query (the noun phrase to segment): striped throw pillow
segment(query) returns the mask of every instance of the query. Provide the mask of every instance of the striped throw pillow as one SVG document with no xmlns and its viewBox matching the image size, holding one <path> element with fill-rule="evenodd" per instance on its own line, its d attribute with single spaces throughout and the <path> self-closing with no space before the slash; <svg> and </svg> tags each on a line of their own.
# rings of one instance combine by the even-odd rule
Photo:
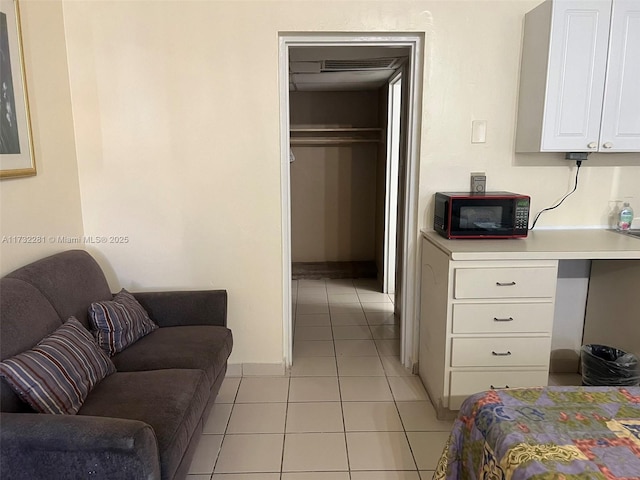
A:
<svg viewBox="0 0 640 480">
<path fill-rule="evenodd" d="M 146 311 L 132 295 L 123 288 L 111 301 L 96 302 L 92 303 L 89 309 L 89 318 L 97 339 L 98 345 L 111 356 L 121 351 L 158 327 L 149 317 Z"/>
<path fill-rule="evenodd" d="M 32 349 L 0 362 L 0 376 L 4 378 L 21 399 L 27 403 L 35 410 L 41 413 L 60 414 L 75 414 L 79 410 L 90 391 L 105 377 L 115 372 L 115 367 L 107 355 L 98 348 L 88 330 L 76 318 L 72 317 L 53 333 L 45 338 Z"/>
</svg>

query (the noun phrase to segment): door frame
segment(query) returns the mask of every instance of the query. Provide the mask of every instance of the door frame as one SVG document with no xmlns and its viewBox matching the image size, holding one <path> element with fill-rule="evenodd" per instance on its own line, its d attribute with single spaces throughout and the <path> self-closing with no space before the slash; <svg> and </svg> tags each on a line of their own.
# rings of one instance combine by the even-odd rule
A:
<svg viewBox="0 0 640 480">
<path fill-rule="evenodd" d="M 286 369 L 292 365 L 293 352 L 292 296 L 291 287 L 291 226 L 289 112 L 289 47 L 314 46 L 346 46 L 408 47 L 411 51 L 406 74 L 405 92 L 408 97 L 407 154 L 404 223 L 405 227 L 401 237 L 404 250 L 402 265 L 402 285 L 400 298 L 396 298 L 396 302 L 400 302 L 401 319 L 400 358 L 405 367 L 414 370 L 418 360 L 418 341 L 419 283 L 417 263 L 418 227 L 418 196 L 420 128 L 423 69 L 423 50 L 424 36 L 420 34 L 395 33 L 347 34 L 303 33 L 279 33 L 279 89 L 280 123 L 281 190 L 283 322 L 283 362 Z"/>
<path fill-rule="evenodd" d="M 400 128 L 402 123 L 402 107 L 403 73 L 401 69 L 393 75 L 388 81 L 387 106 L 387 149 L 386 153 L 385 196 L 383 261 L 382 284 L 383 293 L 395 293 L 397 252 L 397 234 L 398 190 L 401 132 Z M 396 94 L 398 88 L 400 96 Z"/>
</svg>

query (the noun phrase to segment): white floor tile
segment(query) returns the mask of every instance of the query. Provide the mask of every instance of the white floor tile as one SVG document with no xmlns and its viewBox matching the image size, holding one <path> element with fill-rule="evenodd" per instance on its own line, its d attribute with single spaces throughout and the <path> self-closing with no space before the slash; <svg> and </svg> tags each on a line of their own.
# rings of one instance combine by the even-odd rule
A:
<svg viewBox="0 0 640 480">
<path fill-rule="evenodd" d="M 347 303 L 343 304 L 330 304 L 330 311 L 331 315 L 338 314 L 354 314 L 363 313 L 362 305 L 359 303 Z"/>
<path fill-rule="evenodd" d="M 331 340 L 333 339 L 331 326 L 297 326 L 297 324 L 295 328 L 294 339 L 294 343 L 301 340 L 314 341 Z"/>
<path fill-rule="evenodd" d="M 350 480 L 349 476 L 349 472 L 291 472 L 287 473 L 282 473 L 282 480 Z"/>
<path fill-rule="evenodd" d="M 405 431 L 440 431 L 449 432 L 452 428 L 454 420 L 438 420 L 435 411 L 430 401 L 414 401 L 410 402 L 396 402 Z"/>
<path fill-rule="evenodd" d="M 381 289 L 381 286 L 377 280 L 373 279 L 354 279 L 353 283 L 360 294 L 360 292 L 367 293 L 380 293 Z"/>
<path fill-rule="evenodd" d="M 362 303 L 362 307 L 365 313 L 369 312 L 374 313 L 394 313 L 394 306 L 391 302 L 387 303 L 379 302 L 373 302 L 371 303 Z"/>
<path fill-rule="evenodd" d="M 429 399 L 420 379 L 417 375 L 410 377 L 388 377 L 388 381 L 392 391 L 394 398 L 397 402 L 404 401 L 428 401 Z"/>
<path fill-rule="evenodd" d="M 353 401 L 392 401 L 393 399 L 386 377 L 339 377 L 340 388 L 342 400 L 346 402 Z"/>
<path fill-rule="evenodd" d="M 387 294 L 383 293 L 370 293 L 358 292 L 360 302 L 365 303 L 392 303 L 390 298 Z"/>
<path fill-rule="evenodd" d="M 344 402 L 343 408 L 345 427 L 346 431 L 403 431 L 403 427 L 394 402 Z"/>
<path fill-rule="evenodd" d="M 323 284 L 314 285 L 308 286 L 299 286 L 297 290 L 297 295 L 318 295 L 322 294 L 326 295 L 326 287 L 323 282 Z"/>
<path fill-rule="evenodd" d="M 299 279 L 298 281 L 297 279 L 298 285 L 298 289 L 312 288 L 316 288 L 320 287 L 325 288 L 325 280 L 323 279 Z"/>
<path fill-rule="evenodd" d="M 400 327 L 395 325 L 377 325 L 369 327 L 371 331 L 373 339 L 399 339 L 400 335 Z"/>
<path fill-rule="evenodd" d="M 333 338 L 336 340 L 354 340 L 371 339 L 372 337 L 370 329 L 367 325 L 351 325 L 349 326 L 333 326 Z"/>
<path fill-rule="evenodd" d="M 187 475 L 186 480 L 209 480 L 211 479 L 211 475 L 209 474 L 197 474 L 195 475 Z"/>
<path fill-rule="evenodd" d="M 323 402 L 327 401 L 331 402 L 340 401 L 340 394 L 337 377 L 292 377 L 290 381 L 290 385 L 289 402 Z"/>
<path fill-rule="evenodd" d="M 296 299 L 296 304 L 314 305 L 323 304 L 323 305 L 328 303 L 328 300 L 326 292 L 322 293 L 308 293 L 304 291 L 298 295 Z"/>
<path fill-rule="evenodd" d="M 287 403 L 248 403 L 234 405 L 227 429 L 227 434 L 258 433 L 284 433 L 285 421 L 287 407 Z"/>
<path fill-rule="evenodd" d="M 246 434 L 244 435 L 225 435 L 221 450 L 215 468 L 215 473 L 237 473 L 280 472 L 284 434 Z"/>
<path fill-rule="evenodd" d="M 406 432 L 419 470 L 435 470 L 438 462 L 442 454 L 446 442 L 449 437 L 449 432 Z"/>
<path fill-rule="evenodd" d="M 367 357 L 363 356 L 342 356 L 337 358 L 338 376 L 384 376 L 385 374 L 380 360 L 378 356 L 371 356 Z"/>
<path fill-rule="evenodd" d="M 328 292 L 328 300 L 330 305 L 335 304 L 347 304 L 360 302 L 355 290 L 353 290 L 353 293 L 334 293 Z"/>
<path fill-rule="evenodd" d="M 348 469 L 347 456 L 344 433 L 303 433 L 301 434 L 286 434 L 282 467 L 282 472 L 293 472 L 298 471 L 302 472 L 317 471 L 343 471 Z"/>
<path fill-rule="evenodd" d="M 375 340 L 376 345 L 380 356 L 400 356 L 400 350 L 399 339 L 385 340 L 377 339 L 379 340 Z"/>
<path fill-rule="evenodd" d="M 213 471 L 223 438 L 223 435 L 201 435 L 200 439 L 195 451 L 188 473 L 191 474 L 207 474 L 211 475 Z"/>
<path fill-rule="evenodd" d="M 280 473 L 263 473 L 243 474 L 239 474 L 214 474 L 210 480 L 280 480 Z M 209 480 L 208 475 L 205 480 Z M 189 477 L 187 480 L 191 480 Z"/>
<path fill-rule="evenodd" d="M 378 352 L 375 344 L 373 340 L 335 340 L 335 350 L 336 356 L 377 356 Z"/>
<path fill-rule="evenodd" d="M 404 432 L 346 432 L 350 466 L 352 470 L 417 470 L 411 451 Z"/>
<path fill-rule="evenodd" d="M 235 401 L 239 386 L 241 381 L 241 377 L 228 377 L 228 376 L 224 378 L 217 396 L 214 403 L 232 403 Z"/>
<path fill-rule="evenodd" d="M 318 356 L 325 357 L 335 357 L 334 341 L 312 341 L 298 340 L 293 344 L 294 365 L 298 357 L 314 357 Z"/>
<path fill-rule="evenodd" d="M 337 376 L 336 361 L 334 357 L 300 357 L 294 361 L 291 370 L 291 377 L 317 376 Z"/>
<path fill-rule="evenodd" d="M 364 312 L 360 311 L 360 312 L 349 313 L 345 314 L 339 314 L 337 313 L 331 314 L 331 322 L 332 326 L 357 325 L 368 325 Z"/>
<path fill-rule="evenodd" d="M 435 473 L 435 471 L 433 470 L 421 470 L 419 471 L 421 480 L 432 480 Z"/>
<path fill-rule="evenodd" d="M 322 327 L 331 326 L 331 322 L 329 314 L 301 314 L 296 316 L 295 325 L 296 325 L 296 329 L 300 327 Z"/>
<path fill-rule="evenodd" d="M 243 377 L 237 396 L 236 403 L 263 403 L 272 402 L 281 403 L 287 401 L 289 385 L 289 377 Z"/>
<path fill-rule="evenodd" d="M 351 472 L 351 480 L 421 480 L 418 472 L 414 471 L 369 471 L 365 472 Z"/>
<path fill-rule="evenodd" d="M 367 322 L 370 326 L 377 325 L 392 325 L 396 324 L 394 313 L 384 312 L 365 312 L 365 316 L 367 320 Z"/>
<path fill-rule="evenodd" d="M 548 379 L 548 386 L 578 386 L 582 385 L 582 378 L 581 374 L 573 373 L 550 373 Z"/>
<path fill-rule="evenodd" d="M 397 356 L 380 356 L 383 366 L 383 367 L 387 376 L 413 376 L 412 372 L 408 369 L 402 364 Z"/>
<path fill-rule="evenodd" d="M 233 405 L 231 404 L 221 404 L 215 403 L 212 408 L 207 419 L 204 424 L 203 431 L 204 434 L 224 434 L 230 417 Z"/>
<path fill-rule="evenodd" d="M 341 402 L 310 402 L 308 403 L 289 403 L 288 407 L 286 423 L 286 433 L 313 433 L 342 432 L 344 429 Z"/>
<path fill-rule="evenodd" d="M 296 315 L 311 314 L 324 314 L 329 313 L 329 307 L 328 303 L 311 303 L 307 304 L 298 302 L 296 309 Z"/>
</svg>

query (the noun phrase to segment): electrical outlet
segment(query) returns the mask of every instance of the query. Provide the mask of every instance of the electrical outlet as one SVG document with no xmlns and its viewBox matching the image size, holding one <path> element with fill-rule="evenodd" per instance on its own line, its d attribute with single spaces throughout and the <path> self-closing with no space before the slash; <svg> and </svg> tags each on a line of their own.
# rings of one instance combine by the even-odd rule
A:
<svg viewBox="0 0 640 480">
<path fill-rule="evenodd" d="M 486 174 L 483 172 L 472 172 L 470 179 L 470 193 L 485 193 L 486 189 Z"/>
</svg>

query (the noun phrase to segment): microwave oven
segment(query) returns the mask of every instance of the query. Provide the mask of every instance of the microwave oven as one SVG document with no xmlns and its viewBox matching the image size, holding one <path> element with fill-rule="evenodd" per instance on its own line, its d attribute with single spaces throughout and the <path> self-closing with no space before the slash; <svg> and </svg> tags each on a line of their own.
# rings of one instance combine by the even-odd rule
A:
<svg viewBox="0 0 640 480">
<path fill-rule="evenodd" d="M 510 192 L 489 192 L 479 193 L 457 192 L 438 192 L 435 196 L 434 223 L 434 230 L 449 239 L 470 238 L 523 238 L 527 236 L 528 232 L 530 197 Z"/>
</svg>

